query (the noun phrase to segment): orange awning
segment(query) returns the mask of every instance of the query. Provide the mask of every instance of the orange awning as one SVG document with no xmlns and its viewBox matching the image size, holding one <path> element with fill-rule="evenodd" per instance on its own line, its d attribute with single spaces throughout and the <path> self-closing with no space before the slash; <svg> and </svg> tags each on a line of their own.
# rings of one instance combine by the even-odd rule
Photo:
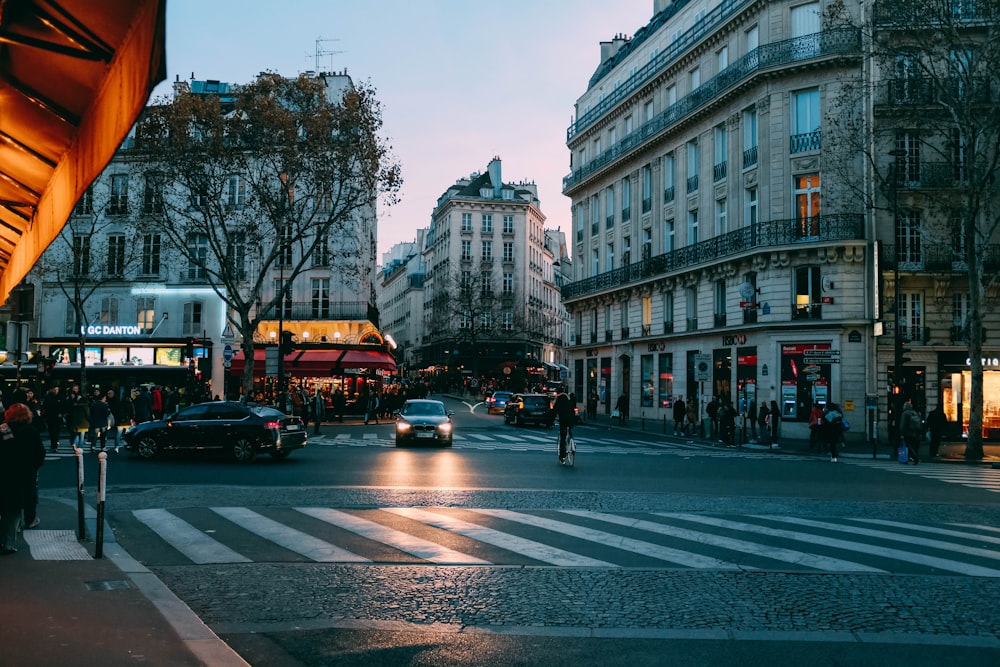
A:
<svg viewBox="0 0 1000 667">
<path fill-rule="evenodd" d="M 165 0 L 0 0 L 0 304 L 31 269 L 36 261 L 62 229 L 79 197 L 109 162 L 146 103 L 154 87 L 165 78 Z"/>
<path fill-rule="evenodd" d="M 334 349 L 332 350 L 302 350 L 294 352 L 284 357 L 284 374 L 290 377 L 327 377 L 341 374 L 348 370 L 363 369 L 375 369 L 395 371 L 397 366 L 392 356 L 383 350 L 354 350 Z M 254 349 L 254 375 L 264 375 L 266 349 Z M 238 352 L 231 361 L 230 374 L 242 375 L 245 363 L 242 354 Z"/>
</svg>

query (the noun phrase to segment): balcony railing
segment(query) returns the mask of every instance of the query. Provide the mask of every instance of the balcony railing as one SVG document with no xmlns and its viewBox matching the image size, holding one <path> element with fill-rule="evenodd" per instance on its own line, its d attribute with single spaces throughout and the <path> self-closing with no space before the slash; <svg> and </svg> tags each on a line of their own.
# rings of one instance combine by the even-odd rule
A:
<svg viewBox="0 0 1000 667">
<path fill-rule="evenodd" d="M 642 326 L 642 336 L 650 336 L 652 328 L 650 324 L 647 324 Z"/>
<path fill-rule="evenodd" d="M 996 97 L 991 89 L 990 80 L 986 77 L 974 77 L 972 82 L 962 79 L 951 79 L 943 77 L 896 77 L 880 83 L 876 89 L 875 106 L 929 106 L 943 103 L 949 107 L 957 102 L 968 104 L 990 104 Z"/>
<path fill-rule="evenodd" d="M 801 306 L 793 305 L 792 314 L 792 320 L 811 319 L 822 319 L 822 304 L 807 304 Z"/>
<path fill-rule="evenodd" d="M 820 150 L 821 146 L 821 130 L 793 135 L 790 136 L 790 153 L 793 154 L 804 152 Z"/>
<path fill-rule="evenodd" d="M 686 318 L 686 331 L 692 332 L 697 331 L 698 327 L 698 322 L 697 318 Z"/>
<path fill-rule="evenodd" d="M 883 270 L 894 270 L 898 261 L 900 270 L 906 272 L 967 273 L 967 264 L 964 257 L 946 244 L 924 244 L 916 251 L 906 252 L 903 258 L 897 258 L 897 245 L 881 245 L 880 262 Z M 981 255 L 985 272 L 994 273 L 1000 270 L 1000 244 L 990 244 L 983 247 Z"/>
<path fill-rule="evenodd" d="M 691 93 L 687 95 L 643 125 L 563 179 L 563 189 L 564 193 L 615 160 L 643 146 L 656 135 L 708 104 L 721 98 L 724 92 L 763 70 L 820 58 L 860 54 L 860 30 L 849 28 L 826 31 L 760 46 L 741 58 Z"/>
<path fill-rule="evenodd" d="M 726 326 L 727 322 L 727 313 L 714 313 L 714 327 L 722 327 Z"/>
<path fill-rule="evenodd" d="M 609 343 L 612 342 L 613 338 L 613 332 L 610 330 L 606 330 L 605 333 L 605 337 L 604 341 Z"/>
<path fill-rule="evenodd" d="M 686 185 L 686 192 L 690 193 L 698 190 L 699 182 L 698 176 L 697 174 L 687 178 Z"/>
<path fill-rule="evenodd" d="M 712 263 L 743 254 L 754 249 L 797 244 L 864 239 L 864 220 L 862 215 L 840 214 L 818 216 L 814 236 L 804 236 L 801 220 L 792 219 L 764 222 L 753 225 L 623 267 L 565 285 L 562 290 L 563 300 L 572 299 L 645 281 L 657 276 L 684 271 L 698 266 Z"/>
<path fill-rule="evenodd" d="M 743 151 L 743 168 L 745 169 L 757 164 L 758 160 L 758 146 L 753 146 Z"/>
<path fill-rule="evenodd" d="M 623 223 L 630 220 L 630 207 L 623 207 L 621 213 Z"/>
<path fill-rule="evenodd" d="M 915 3 L 900 2 L 896 0 L 880 0 L 874 4 L 874 17 L 877 25 L 896 25 L 910 30 L 938 23 L 943 18 L 955 22 L 977 22 L 995 20 L 1000 16 L 1000 9 L 994 0 L 940 0 L 936 3 L 925 2 Z"/>
<path fill-rule="evenodd" d="M 664 188 L 664 202 L 665 204 L 673 202 L 675 197 L 675 188 L 672 186 Z"/>
<path fill-rule="evenodd" d="M 291 302 L 290 306 L 286 303 L 283 309 L 283 319 L 290 320 L 367 320 L 369 312 L 367 303 L 351 302 L 319 301 L 315 302 L 307 301 L 305 302 Z M 277 319 L 278 313 L 276 308 L 272 307 L 263 314 L 263 319 Z"/>
<path fill-rule="evenodd" d="M 727 161 L 722 162 L 718 163 L 713 166 L 713 175 L 714 183 L 723 180 L 727 175 Z"/>
<path fill-rule="evenodd" d="M 905 162 L 898 168 L 894 170 L 896 186 L 901 188 L 922 189 L 947 189 L 965 187 L 970 183 L 969 175 L 964 165 L 948 162 L 937 162 L 921 161 L 919 162 Z"/>
<path fill-rule="evenodd" d="M 674 321 L 665 321 L 663 324 L 663 334 L 670 334 L 674 332 Z"/>
<path fill-rule="evenodd" d="M 621 330 L 621 339 L 624 340 L 628 339 L 630 336 L 630 331 L 628 327 L 622 327 Z"/>
</svg>

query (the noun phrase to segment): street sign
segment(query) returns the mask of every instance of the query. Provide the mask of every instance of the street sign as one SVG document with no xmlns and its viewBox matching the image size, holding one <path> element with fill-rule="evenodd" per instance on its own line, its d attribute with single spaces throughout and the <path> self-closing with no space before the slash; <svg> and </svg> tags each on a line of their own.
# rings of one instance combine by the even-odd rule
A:
<svg viewBox="0 0 1000 667">
<path fill-rule="evenodd" d="M 269 376 L 276 376 L 278 373 L 278 346 L 272 346 L 265 349 L 265 373 Z"/>
<path fill-rule="evenodd" d="M 222 342 L 235 342 L 235 335 L 230 323 L 227 322 L 223 330 L 220 338 Z"/>
<path fill-rule="evenodd" d="M 710 354 L 695 354 L 695 381 L 711 381 L 711 374 L 712 358 Z"/>
<path fill-rule="evenodd" d="M 227 369 L 231 368 L 232 365 L 231 360 L 226 359 L 228 360 L 224 360 L 223 365 L 224 368 Z"/>
<path fill-rule="evenodd" d="M 814 373 L 818 373 L 821 369 L 817 366 L 811 364 L 804 367 L 803 371 L 809 374 Z"/>
<path fill-rule="evenodd" d="M 840 357 L 841 353 L 841 350 L 823 349 L 807 349 L 803 351 L 803 357 L 807 359 L 813 358 Z"/>
<path fill-rule="evenodd" d="M 816 381 L 821 377 L 817 374 L 810 373 L 805 376 L 806 381 L 814 382 Z"/>
<path fill-rule="evenodd" d="M 226 344 L 223 349 L 222 355 L 225 362 L 230 362 L 234 356 L 235 352 L 231 345 Z"/>
</svg>

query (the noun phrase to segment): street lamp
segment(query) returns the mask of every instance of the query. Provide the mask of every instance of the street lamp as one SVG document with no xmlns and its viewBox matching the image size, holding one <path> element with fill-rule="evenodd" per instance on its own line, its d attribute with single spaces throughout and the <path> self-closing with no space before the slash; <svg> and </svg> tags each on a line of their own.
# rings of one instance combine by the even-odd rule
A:
<svg viewBox="0 0 1000 667">
<path fill-rule="evenodd" d="M 898 205 L 898 174 L 897 163 L 899 159 L 907 156 L 907 150 L 900 148 L 895 148 L 888 153 L 893 159 L 889 166 L 889 175 L 891 191 L 891 201 L 893 220 L 893 229 L 895 254 L 893 267 L 894 271 L 894 298 L 893 302 L 894 320 L 894 358 L 892 392 L 889 408 L 892 416 L 891 423 L 896 433 L 891 442 L 897 442 L 899 434 L 899 415 L 902 398 L 901 391 L 903 368 L 905 361 L 901 327 L 900 306 L 901 299 L 900 270 L 902 236 L 899 232 Z"/>
</svg>

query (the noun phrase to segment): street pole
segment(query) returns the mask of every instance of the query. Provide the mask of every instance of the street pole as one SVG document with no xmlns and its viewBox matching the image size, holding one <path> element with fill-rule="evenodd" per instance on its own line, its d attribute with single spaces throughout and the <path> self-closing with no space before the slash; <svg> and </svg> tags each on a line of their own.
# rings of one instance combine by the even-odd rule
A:
<svg viewBox="0 0 1000 667">
<path fill-rule="evenodd" d="M 894 243 L 895 252 L 893 268 L 894 276 L 894 355 L 893 378 L 890 410 L 892 417 L 891 423 L 894 432 L 890 432 L 890 442 L 894 450 L 898 443 L 900 434 L 899 425 L 900 409 L 902 396 L 903 354 L 901 324 L 901 301 L 902 297 L 900 281 L 901 236 L 899 232 L 898 189 L 898 177 L 897 160 L 906 156 L 907 150 L 900 148 L 896 148 L 888 152 L 893 159 L 889 166 Z"/>
</svg>

